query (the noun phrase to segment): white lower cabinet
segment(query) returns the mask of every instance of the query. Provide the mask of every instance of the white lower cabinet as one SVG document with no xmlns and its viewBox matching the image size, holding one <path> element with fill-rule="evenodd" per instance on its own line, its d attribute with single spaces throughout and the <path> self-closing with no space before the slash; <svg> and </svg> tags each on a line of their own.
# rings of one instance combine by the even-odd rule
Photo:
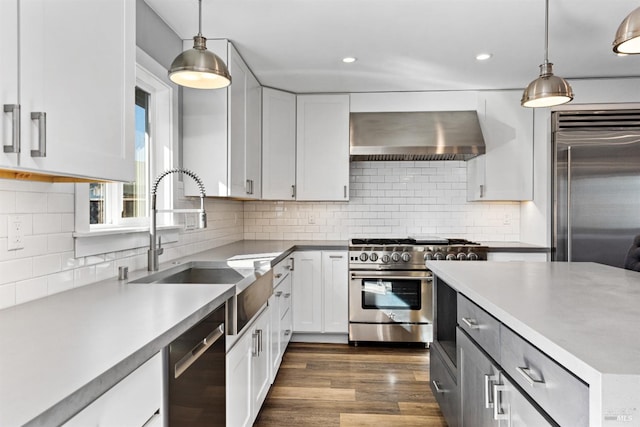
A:
<svg viewBox="0 0 640 427">
<path fill-rule="evenodd" d="M 158 353 L 118 383 L 63 425 L 69 427 L 99 426 L 104 427 L 140 427 L 158 422 L 160 417 L 154 415 L 160 410 L 162 399 L 162 379 L 163 375 L 161 354 Z"/>
<path fill-rule="evenodd" d="M 227 426 L 232 427 L 252 426 L 268 391 L 270 382 L 270 306 L 266 307 L 252 325 L 246 327 L 242 336 L 237 340 L 232 348 L 226 353 L 226 412 Z"/>
<path fill-rule="evenodd" d="M 269 304 L 271 308 L 271 352 L 270 356 L 271 360 L 270 375 L 271 383 L 275 382 L 274 381 L 283 358 L 284 352 L 290 340 L 292 331 L 291 311 L 292 289 L 292 275 L 290 271 L 292 258 L 287 258 L 274 267 L 274 292 L 269 300 Z"/>
<path fill-rule="evenodd" d="M 294 253 L 294 263 L 292 291 L 293 295 L 293 332 L 310 333 L 327 333 L 348 334 L 348 263 L 346 251 L 300 251 Z"/>
</svg>

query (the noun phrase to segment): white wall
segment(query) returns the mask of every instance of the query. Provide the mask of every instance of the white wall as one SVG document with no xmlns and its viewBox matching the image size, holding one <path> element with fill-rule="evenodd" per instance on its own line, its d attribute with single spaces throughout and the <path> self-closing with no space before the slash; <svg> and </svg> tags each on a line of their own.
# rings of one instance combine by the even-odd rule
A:
<svg viewBox="0 0 640 427">
<path fill-rule="evenodd" d="M 466 202 L 466 164 L 461 161 L 423 162 L 352 162 L 350 174 L 350 202 L 245 202 L 244 239 L 298 239 L 302 240 L 345 239 L 360 236 L 375 236 L 400 237 L 419 234 L 446 237 L 461 237 L 473 240 L 516 241 L 520 239 L 520 202 Z"/>
<path fill-rule="evenodd" d="M 76 258 L 74 254 L 74 184 L 46 183 L 12 180 L 0 180 L 0 308 L 6 307 L 98 281 L 116 277 L 119 266 L 128 266 L 130 270 L 146 268 L 147 258 L 146 247 Z M 204 230 L 181 232 L 176 243 L 167 244 L 161 262 L 167 261 L 242 239 L 243 225 L 242 202 L 213 199 L 206 201 L 208 216 L 208 228 Z M 22 217 L 24 228 L 24 249 L 7 251 L 8 215 L 18 215 Z M 177 203 L 182 207 L 195 206 L 197 202 L 180 198 Z"/>
</svg>

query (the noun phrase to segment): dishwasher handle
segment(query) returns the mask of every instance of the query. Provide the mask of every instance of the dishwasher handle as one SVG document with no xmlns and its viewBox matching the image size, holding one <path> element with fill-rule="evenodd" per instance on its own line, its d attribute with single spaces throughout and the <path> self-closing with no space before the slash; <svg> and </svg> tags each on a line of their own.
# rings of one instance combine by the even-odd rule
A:
<svg viewBox="0 0 640 427">
<path fill-rule="evenodd" d="M 176 363 L 174 369 L 175 369 L 174 376 L 177 379 L 181 375 L 196 361 L 216 342 L 224 335 L 224 323 L 221 323 L 189 352 Z"/>
</svg>

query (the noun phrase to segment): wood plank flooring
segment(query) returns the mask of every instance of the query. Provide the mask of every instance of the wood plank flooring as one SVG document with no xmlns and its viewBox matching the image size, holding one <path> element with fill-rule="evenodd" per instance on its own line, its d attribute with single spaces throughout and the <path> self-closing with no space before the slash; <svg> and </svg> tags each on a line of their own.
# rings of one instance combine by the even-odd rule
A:
<svg viewBox="0 0 640 427">
<path fill-rule="evenodd" d="M 356 347 L 338 344 L 319 344 L 291 343 L 285 353 L 281 367 L 255 423 L 254 427 L 289 426 L 333 426 L 350 427 L 363 426 L 436 427 L 447 426 L 429 387 L 429 350 L 413 348 Z"/>
</svg>

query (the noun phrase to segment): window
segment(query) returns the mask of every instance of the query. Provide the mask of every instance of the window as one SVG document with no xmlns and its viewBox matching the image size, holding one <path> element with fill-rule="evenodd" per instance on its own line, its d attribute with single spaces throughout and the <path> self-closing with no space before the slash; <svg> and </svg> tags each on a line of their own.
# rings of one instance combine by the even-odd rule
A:
<svg viewBox="0 0 640 427">
<path fill-rule="evenodd" d="M 150 128 L 149 111 L 151 94 L 136 86 L 135 95 L 135 181 L 129 183 L 119 184 L 93 183 L 89 186 L 90 224 L 133 225 L 148 217 L 149 213 L 148 191 L 151 179 L 150 172 Z"/>
</svg>

